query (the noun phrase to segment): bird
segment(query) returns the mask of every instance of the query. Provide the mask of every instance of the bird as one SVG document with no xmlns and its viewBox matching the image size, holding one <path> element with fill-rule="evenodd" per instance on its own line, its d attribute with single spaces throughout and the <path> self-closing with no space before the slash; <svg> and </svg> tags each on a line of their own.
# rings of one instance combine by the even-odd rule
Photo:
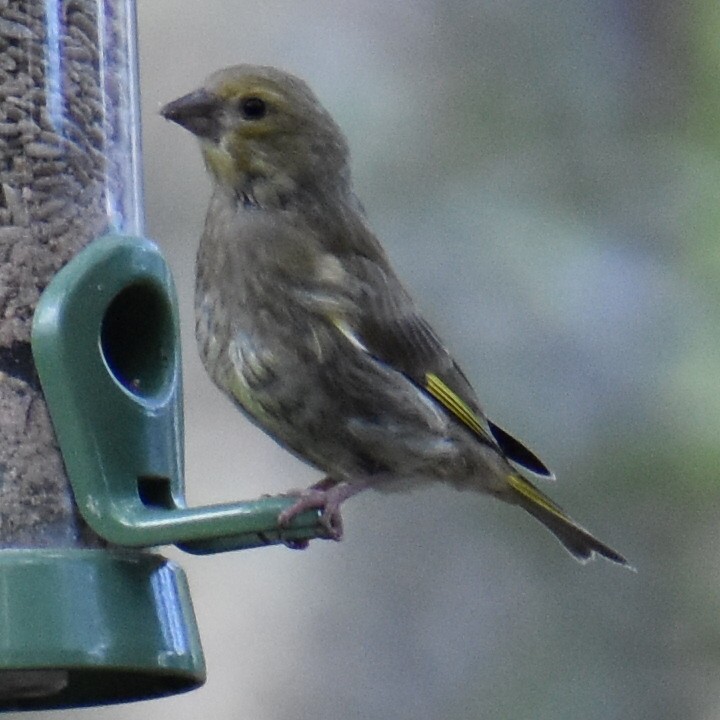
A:
<svg viewBox="0 0 720 720">
<path fill-rule="evenodd" d="M 555 477 L 534 452 L 487 417 L 466 375 L 426 320 L 396 274 L 353 188 L 347 138 L 307 84 L 298 77 L 270 66 L 240 64 L 216 71 L 197 89 L 163 106 L 160 114 L 196 136 L 213 189 L 196 259 L 195 318 L 198 350 L 209 377 L 245 415 L 289 451 L 324 474 L 321 481 L 291 494 L 295 502 L 277 518 L 281 529 L 300 513 L 315 508 L 331 538 L 343 537 L 342 503 L 362 490 L 399 491 L 439 482 L 463 491 L 484 493 L 519 507 L 540 521 L 579 562 L 598 556 L 627 567 L 627 559 L 578 524 L 531 481 Z"/>
</svg>

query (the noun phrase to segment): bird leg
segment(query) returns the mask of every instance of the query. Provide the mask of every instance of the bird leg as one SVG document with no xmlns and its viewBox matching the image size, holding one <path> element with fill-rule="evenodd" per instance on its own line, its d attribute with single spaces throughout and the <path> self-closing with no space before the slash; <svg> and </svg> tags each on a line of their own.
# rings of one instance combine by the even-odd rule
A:
<svg viewBox="0 0 720 720">
<path fill-rule="evenodd" d="M 315 509 L 322 509 L 322 514 L 320 520 L 332 539 L 339 541 L 343 535 L 343 523 L 340 508 L 341 503 L 362 489 L 361 485 L 355 486 L 345 482 L 339 482 L 329 477 L 327 477 L 304 490 L 288 492 L 288 495 L 297 497 L 296 503 L 278 515 L 278 524 L 282 527 L 286 527 L 294 517 L 308 510 Z"/>
</svg>

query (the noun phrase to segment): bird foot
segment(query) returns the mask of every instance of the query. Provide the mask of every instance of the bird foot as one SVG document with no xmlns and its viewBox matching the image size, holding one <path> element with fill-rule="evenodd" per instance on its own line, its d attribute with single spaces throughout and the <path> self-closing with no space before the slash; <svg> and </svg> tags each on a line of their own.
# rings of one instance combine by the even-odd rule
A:
<svg viewBox="0 0 720 720">
<path fill-rule="evenodd" d="M 296 503 L 278 515 L 278 523 L 281 527 L 285 527 L 297 516 L 308 510 L 318 509 L 322 511 L 320 521 L 331 539 L 338 541 L 342 539 L 343 533 L 343 522 L 340 507 L 341 503 L 356 491 L 344 483 L 338 483 L 329 478 L 327 478 L 304 490 L 292 491 L 287 495 L 297 497 Z"/>
</svg>

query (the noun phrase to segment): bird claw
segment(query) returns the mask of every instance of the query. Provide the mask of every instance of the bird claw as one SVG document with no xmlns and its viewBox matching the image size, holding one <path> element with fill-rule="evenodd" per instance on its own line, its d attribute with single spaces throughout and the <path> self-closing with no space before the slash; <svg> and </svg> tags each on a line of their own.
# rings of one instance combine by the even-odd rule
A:
<svg viewBox="0 0 720 720">
<path fill-rule="evenodd" d="M 317 487 L 311 487 L 305 490 L 292 492 L 287 494 L 298 498 L 296 502 L 278 515 L 278 523 L 280 527 L 287 527 L 295 517 L 309 510 L 320 509 L 321 513 L 320 522 L 327 532 L 329 538 L 337 541 L 341 540 L 343 533 L 343 523 L 340 506 L 345 494 L 334 492 L 336 485 L 328 489 L 321 489 Z"/>
<path fill-rule="evenodd" d="M 294 550 L 304 550 L 308 548 L 309 544 L 309 540 L 305 539 L 290 539 L 286 538 L 282 540 L 283 544 L 288 548 Z"/>
</svg>

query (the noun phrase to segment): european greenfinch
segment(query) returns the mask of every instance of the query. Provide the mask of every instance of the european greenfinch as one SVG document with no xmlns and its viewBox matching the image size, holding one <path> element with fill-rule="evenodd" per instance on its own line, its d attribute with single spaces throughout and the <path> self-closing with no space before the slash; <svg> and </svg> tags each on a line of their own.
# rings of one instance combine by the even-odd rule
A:
<svg viewBox="0 0 720 720">
<path fill-rule="evenodd" d="M 295 494 L 296 502 L 277 519 L 282 527 L 306 509 L 320 509 L 329 534 L 338 540 L 342 534 L 341 503 L 365 488 L 389 491 L 436 481 L 487 494 L 524 509 L 546 526 L 573 556 L 584 562 L 596 553 L 626 566 L 625 558 L 570 519 L 564 511 L 531 483 L 528 477 L 553 478 L 552 473 L 531 450 L 487 418 L 470 383 L 395 274 L 353 190 L 347 142 L 335 122 L 302 80 L 272 67 L 241 65 L 214 72 L 202 87 L 164 106 L 161 114 L 196 135 L 214 187 L 198 252 L 195 307 L 197 340 L 202 361 L 212 380 L 242 411 L 284 447 L 326 474 L 324 480 Z"/>
</svg>

